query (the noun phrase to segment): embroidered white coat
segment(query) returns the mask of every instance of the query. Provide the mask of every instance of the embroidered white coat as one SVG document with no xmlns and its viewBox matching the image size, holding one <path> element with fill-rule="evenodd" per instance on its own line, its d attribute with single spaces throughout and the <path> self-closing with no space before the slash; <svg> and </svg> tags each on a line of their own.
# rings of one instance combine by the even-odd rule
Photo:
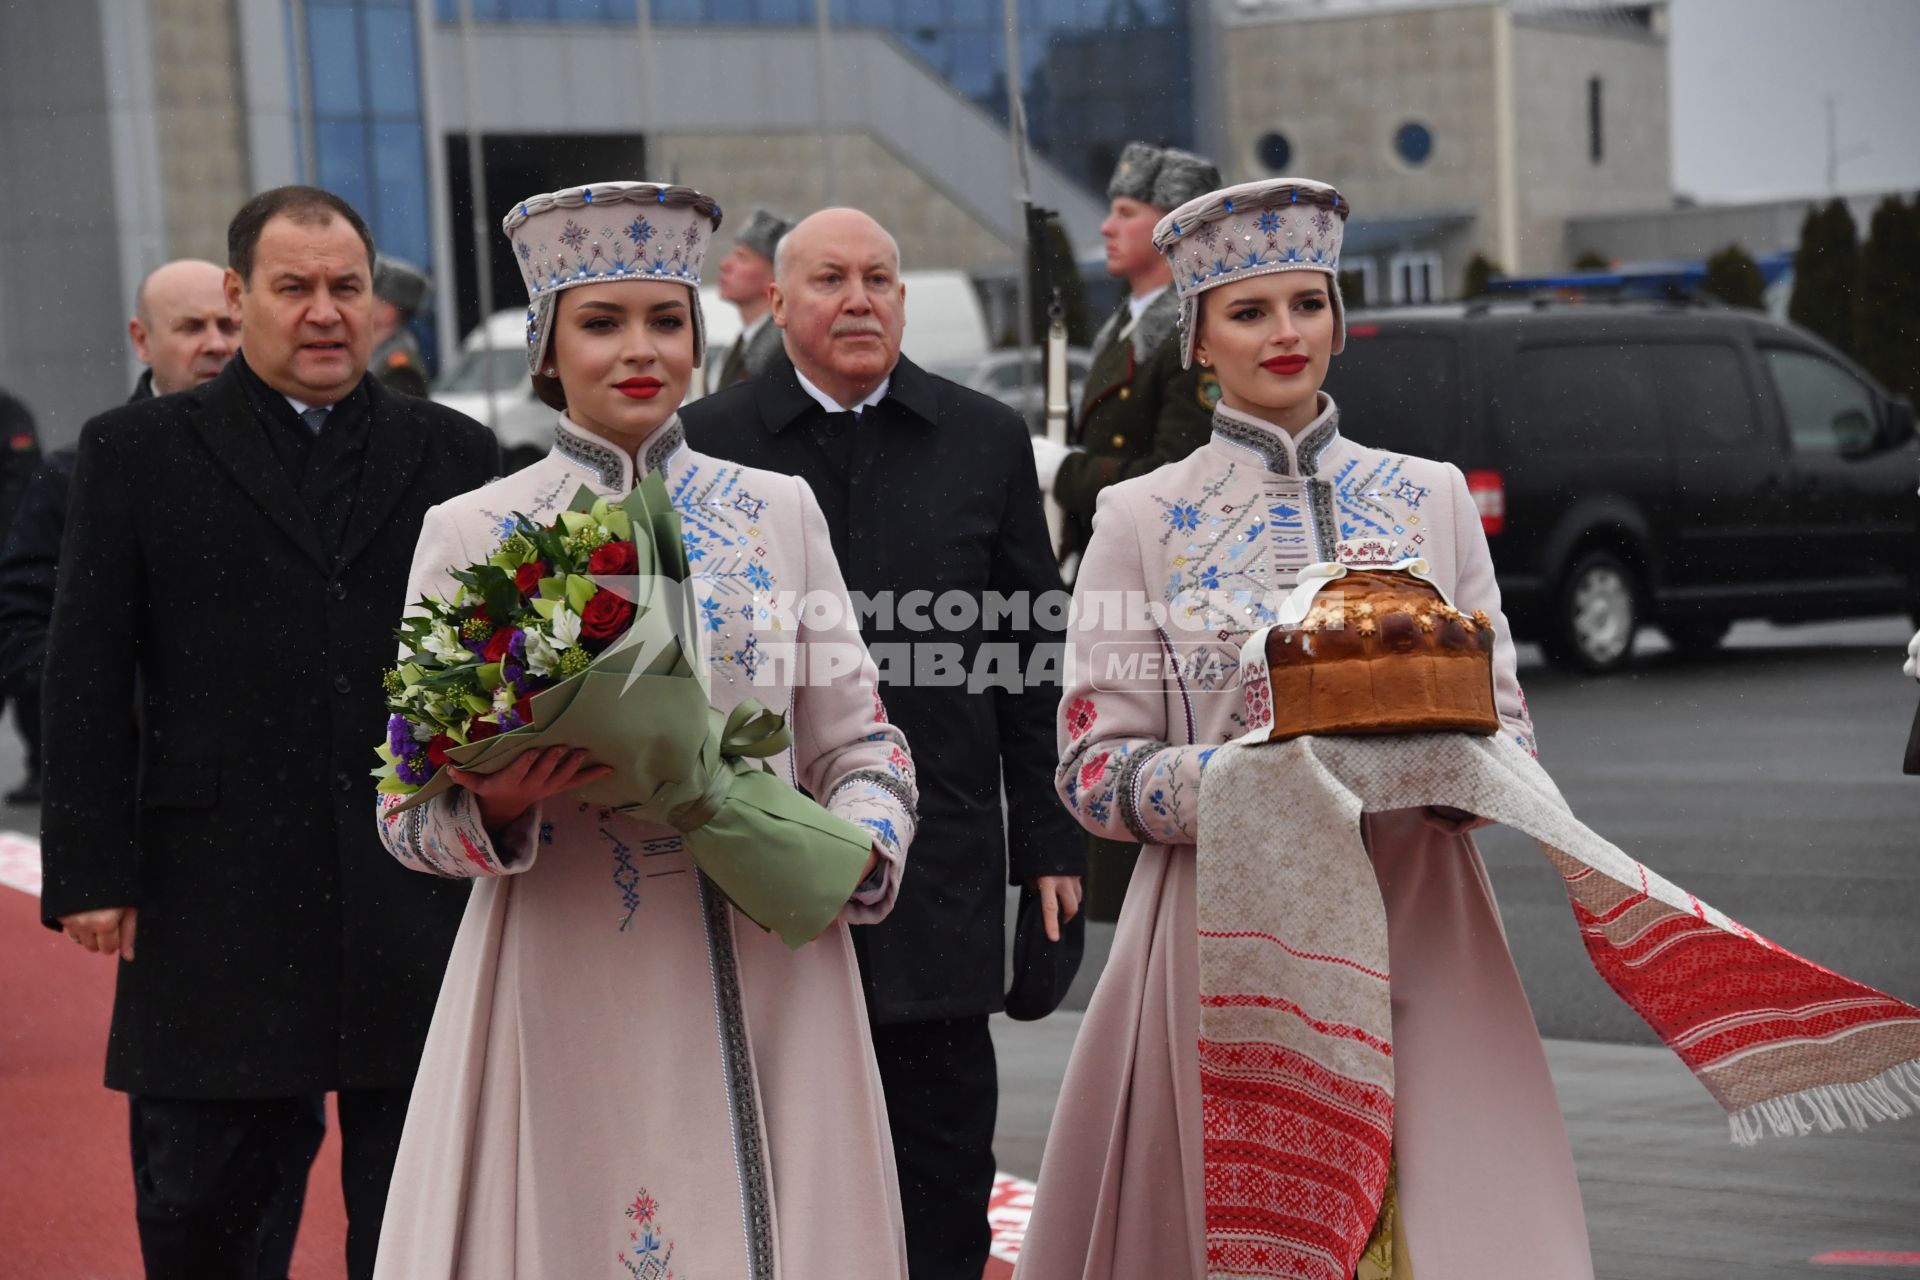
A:
<svg viewBox="0 0 1920 1280">
<path fill-rule="evenodd" d="M 1195 849 L 1202 771 L 1215 748 L 1245 732 L 1237 655 L 1250 632 L 1269 622 L 1302 565 L 1331 558 L 1340 538 L 1384 536 L 1426 559 L 1455 606 L 1495 618 L 1495 697 L 1503 728 L 1531 750 L 1533 738 L 1487 544 L 1463 476 L 1453 465 L 1366 448 L 1341 436 L 1332 402 L 1299 438 L 1219 406 L 1210 442 L 1185 459 L 1105 491 L 1076 587 L 1067 685 L 1061 704 L 1059 793 L 1086 828 L 1099 836 L 1143 843 L 1107 964 L 1079 1034 L 1053 1122 L 1019 1271 L 1020 1280 L 1127 1280 L 1203 1274 L 1204 1196 L 1197 1038 L 1199 1019 Z M 1437 832 L 1411 810 L 1366 816 L 1365 833 L 1388 912 L 1396 1078 L 1395 1146 L 1402 1245 L 1418 1280 L 1509 1280 L 1590 1277 L 1582 1211 L 1565 1133 L 1535 1027 L 1508 952 L 1484 869 L 1469 835 Z"/>
<path fill-rule="evenodd" d="M 377 1274 L 383 1280 L 585 1280 L 589 1277 L 905 1277 L 902 1226 L 890 1137 L 847 925 L 884 918 L 897 891 L 914 822 L 915 782 L 903 735 L 886 721 L 852 613 L 799 612 L 798 634 L 766 625 L 779 593 L 846 595 L 823 518 L 805 482 L 720 461 L 687 449 L 676 418 L 643 445 L 638 464 L 562 419 L 548 458 L 427 513 L 407 598 L 451 592 L 450 569 L 482 560 L 508 531 L 514 512 L 549 520 L 584 486 L 621 495 L 650 470 L 660 470 L 680 518 L 710 635 L 714 704 L 727 710 L 748 695 L 790 715 L 796 747 L 770 763 L 840 815 L 873 828 L 883 870 L 820 938 L 793 952 L 705 887 L 675 833 L 560 797 L 491 836 L 464 789 L 378 823 L 389 852 L 420 872 L 476 878 L 417 1077 L 384 1222 Z M 829 684 L 767 685 L 794 646 L 856 646 L 856 669 Z"/>
</svg>

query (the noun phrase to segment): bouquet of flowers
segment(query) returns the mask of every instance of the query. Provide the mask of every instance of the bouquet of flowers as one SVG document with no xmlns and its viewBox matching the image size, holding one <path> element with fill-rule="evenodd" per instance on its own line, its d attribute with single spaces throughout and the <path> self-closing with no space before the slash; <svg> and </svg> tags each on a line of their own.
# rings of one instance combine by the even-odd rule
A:
<svg viewBox="0 0 1920 1280">
<path fill-rule="evenodd" d="M 711 706 L 705 663 L 693 645 L 699 633 L 678 518 L 656 473 L 617 504 L 583 486 L 555 522 L 544 526 L 517 515 L 514 529 L 485 561 L 453 572 L 458 589 L 450 599 L 423 598 L 396 633 L 408 656 L 387 673 L 388 736 L 379 746 L 378 791 L 407 797 L 393 811 L 413 808 L 455 785 L 447 766 L 492 774 L 526 751 L 558 745 L 580 748 L 613 772 L 574 794 L 680 830 L 698 867 L 750 918 L 797 948 L 831 923 L 857 885 L 872 844 L 868 831 L 831 814 L 758 763 L 791 745 L 785 719 L 750 698 L 726 714 Z"/>
</svg>

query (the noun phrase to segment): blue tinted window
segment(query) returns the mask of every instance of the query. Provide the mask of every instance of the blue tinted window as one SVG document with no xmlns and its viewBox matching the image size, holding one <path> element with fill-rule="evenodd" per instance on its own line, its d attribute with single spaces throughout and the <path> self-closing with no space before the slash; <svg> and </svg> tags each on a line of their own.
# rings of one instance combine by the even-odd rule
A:
<svg viewBox="0 0 1920 1280">
<path fill-rule="evenodd" d="M 372 127 L 373 181 L 372 207 L 363 211 L 376 231 L 376 242 L 381 249 L 416 263 L 426 263 L 431 256 L 429 211 L 427 207 L 426 166 L 423 131 L 417 124 L 385 124 Z"/>
<path fill-rule="evenodd" d="M 339 121 L 322 119 L 315 124 L 317 184 L 338 195 L 366 216 L 370 206 L 369 197 L 370 190 L 365 141 L 365 126 L 357 120 Z"/>
<path fill-rule="evenodd" d="M 694 24 L 700 20 L 703 8 L 700 0 L 653 0 L 651 7 L 651 19 L 658 24 Z"/>
<path fill-rule="evenodd" d="M 811 0 L 758 0 L 758 11 L 762 21 L 773 24 L 795 25 L 811 22 L 814 16 L 814 7 Z"/>
<path fill-rule="evenodd" d="M 386 118 L 417 119 L 420 111 L 420 97 L 418 89 L 418 54 L 416 49 L 414 15 L 406 10 L 372 9 L 365 14 L 367 62 L 368 105 L 373 113 Z"/>
<path fill-rule="evenodd" d="M 750 24 L 755 18 L 753 0 L 707 0 L 708 19 L 714 23 L 735 25 L 742 24 Z"/>
<path fill-rule="evenodd" d="M 1395 149 L 1400 158 L 1409 165 L 1418 166 L 1425 163 L 1431 156 L 1433 141 L 1432 134 L 1426 126 L 1417 122 L 1408 122 L 1400 126 L 1395 136 Z"/>
<path fill-rule="evenodd" d="M 322 116 L 356 114 L 361 108 L 361 78 L 356 16 L 352 9 L 315 3 L 308 7 L 309 53 L 312 70 L 311 91 L 316 112 Z"/>
</svg>

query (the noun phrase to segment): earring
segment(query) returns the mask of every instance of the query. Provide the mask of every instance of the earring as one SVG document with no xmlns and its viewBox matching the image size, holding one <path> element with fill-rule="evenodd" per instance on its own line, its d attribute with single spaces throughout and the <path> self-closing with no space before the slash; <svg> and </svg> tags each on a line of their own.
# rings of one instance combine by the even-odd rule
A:
<svg viewBox="0 0 1920 1280">
<path fill-rule="evenodd" d="M 557 377 L 557 368 L 550 366 L 543 371 L 543 375 L 548 378 L 552 379 Z"/>
</svg>

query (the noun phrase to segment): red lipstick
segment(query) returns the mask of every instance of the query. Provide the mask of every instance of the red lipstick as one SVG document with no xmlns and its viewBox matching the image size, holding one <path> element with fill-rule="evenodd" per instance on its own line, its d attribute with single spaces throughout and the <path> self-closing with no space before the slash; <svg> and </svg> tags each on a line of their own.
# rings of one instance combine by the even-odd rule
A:
<svg viewBox="0 0 1920 1280">
<path fill-rule="evenodd" d="M 1290 354 L 1277 356 L 1262 362 L 1262 367 L 1273 373 L 1284 376 L 1296 375 L 1305 369 L 1310 361 L 1306 355 Z"/>
<path fill-rule="evenodd" d="M 660 379 L 642 376 L 628 379 L 614 385 L 616 390 L 631 398 L 645 400 L 654 398 L 664 386 Z"/>
</svg>

